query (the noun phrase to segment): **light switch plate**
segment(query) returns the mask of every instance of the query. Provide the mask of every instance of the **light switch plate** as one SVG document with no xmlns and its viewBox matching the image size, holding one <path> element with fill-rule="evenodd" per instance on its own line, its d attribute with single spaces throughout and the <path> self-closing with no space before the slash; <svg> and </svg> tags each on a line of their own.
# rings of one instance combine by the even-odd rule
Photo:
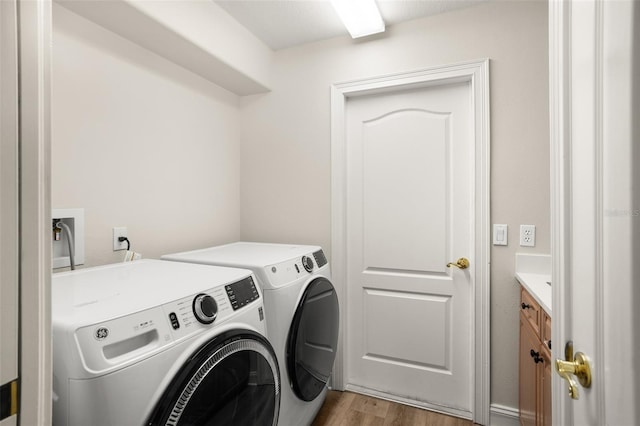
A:
<svg viewBox="0 0 640 426">
<path fill-rule="evenodd" d="M 500 245 L 504 246 L 508 245 L 508 225 L 504 224 L 493 224 L 493 245 Z"/>
</svg>

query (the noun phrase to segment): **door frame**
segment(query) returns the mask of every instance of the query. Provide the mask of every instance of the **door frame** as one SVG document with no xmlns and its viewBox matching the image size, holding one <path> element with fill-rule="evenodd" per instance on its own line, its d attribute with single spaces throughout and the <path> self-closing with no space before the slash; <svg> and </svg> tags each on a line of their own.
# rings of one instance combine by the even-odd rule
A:
<svg viewBox="0 0 640 426">
<path fill-rule="evenodd" d="M 3 225 L 0 229 L 0 344 L 2 351 L 0 358 L 0 386 L 9 386 L 15 390 L 19 377 L 19 305 L 19 266 L 18 245 L 19 207 L 18 120 L 18 45 L 17 4 L 16 0 L 5 0 L 0 3 L 0 138 L 0 169 L 3 173 L 0 177 L 0 219 Z M 0 417 L 0 425 L 17 425 L 17 392 L 10 392 L 11 396 L 3 395 L 3 399 L 9 397 L 9 412 Z"/>
<path fill-rule="evenodd" d="M 394 74 L 335 84 L 331 86 L 331 148 L 332 232 L 331 240 L 332 258 L 332 279 L 340 300 L 340 318 L 346 318 L 347 283 L 347 236 L 349 232 L 347 218 L 347 203 L 346 104 L 348 98 L 366 95 L 461 82 L 471 83 L 475 149 L 475 196 L 474 201 L 475 217 L 473 241 L 474 251 L 471 256 L 476 261 L 474 294 L 472 300 L 474 311 L 474 328 L 472 332 L 475 353 L 473 370 L 474 384 L 473 421 L 480 424 L 489 424 L 490 414 L 490 146 L 489 58 L 473 61 L 433 67 L 413 72 Z M 340 325 L 340 336 L 336 360 L 332 377 L 332 386 L 337 389 L 345 389 L 347 379 L 345 345 L 348 339 L 343 321 Z"/>
<path fill-rule="evenodd" d="M 51 121 L 50 117 L 51 79 L 50 66 L 52 29 L 51 0 L 18 0 L 18 24 L 20 59 L 19 91 L 20 101 L 19 146 L 20 154 L 20 234 L 19 238 L 20 260 L 20 370 L 19 423 L 23 425 L 40 425 L 51 424 L 52 391 L 51 307 L 51 226 L 50 179 Z"/>
<path fill-rule="evenodd" d="M 557 374 L 552 374 L 552 408 L 553 424 L 574 425 L 584 410 L 584 400 L 590 404 L 588 416 L 597 424 L 616 424 L 614 413 L 630 419 L 638 382 L 627 378 L 635 367 L 633 345 L 638 345 L 640 331 L 631 329 L 633 341 L 623 340 L 634 319 L 631 306 L 638 298 L 632 290 L 638 271 L 629 267 L 638 256 L 638 226 L 613 227 L 611 216 L 619 216 L 628 223 L 639 215 L 633 204 L 639 199 L 637 161 L 638 153 L 633 147 L 640 127 L 632 118 L 638 107 L 638 101 L 628 103 L 619 95 L 621 90 L 632 99 L 637 99 L 640 88 L 626 79 L 638 64 L 637 58 L 623 56 L 617 49 L 629 47 L 637 53 L 637 34 L 628 33 L 622 22 L 612 26 L 613 13 L 604 0 L 594 0 L 590 6 L 588 34 L 576 34 L 584 20 L 575 9 L 574 1 L 554 0 L 549 2 L 549 45 L 551 196 L 552 311 L 553 359 L 564 359 L 564 343 L 575 338 L 575 329 L 588 329 L 593 335 L 593 352 L 582 349 L 588 342 L 575 341 L 577 351 L 584 350 L 590 361 L 593 377 L 591 390 L 578 387 L 581 401 L 572 401 L 567 394 L 566 382 Z M 606 168 L 606 155 L 613 145 L 618 152 L 631 154 L 629 165 L 622 164 L 615 174 Z M 575 245 L 576 235 L 585 234 L 585 228 L 578 233 L 574 228 L 575 217 L 589 215 L 590 226 L 586 233 L 593 236 L 590 244 L 583 239 Z M 589 118 L 578 121 L 586 113 L 577 110 L 572 96 L 580 91 L 588 94 Z M 576 324 L 576 306 L 593 306 L 592 322 Z M 585 213 L 571 203 L 578 196 L 592 198 L 593 210 Z M 614 205 L 622 200 L 629 202 L 630 210 L 616 210 Z M 590 265 L 594 273 L 587 280 L 583 280 L 585 265 Z M 581 164 L 580 172 L 571 164 L 578 159 Z M 585 56 L 592 65 L 581 69 Z M 631 20 L 640 14 L 637 3 Z M 628 305 L 621 304 L 621 299 L 630 301 Z M 578 134 L 576 128 L 588 129 Z M 580 90 L 573 93 L 577 84 Z"/>
</svg>

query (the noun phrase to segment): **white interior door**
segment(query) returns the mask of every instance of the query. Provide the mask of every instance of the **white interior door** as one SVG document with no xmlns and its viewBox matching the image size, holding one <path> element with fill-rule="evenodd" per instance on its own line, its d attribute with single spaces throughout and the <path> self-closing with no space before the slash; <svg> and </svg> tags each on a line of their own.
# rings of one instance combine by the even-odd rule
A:
<svg viewBox="0 0 640 426">
<path fill-rule="evenodd" d="M 466 81 L 349 98 L 346 105 L 348 250 L 347 333 L 348 385 L 354 387 L 429 405 L 471 419 L 473 400 L 473 348 L 474 230 L 474 150 L 471 82 Z M 468 258 L 470 265 L 466 270 L 445 266 L 461 257 Z"/>
<path fill-rule="evenodd" d="M 640 187 L 638 138 L 640 134 L 640 77 L 639 46 L 640 5 L 632 0 L 551 2 L 550 13 L 551 37 L 551 71 L 553 191 L 553 312 L 554 358 L 563 360 L 566 341 L 573 341 L 574 350 L 585 353 L 590 364 L 592 380 L 588 389 L 575 382 L 579 399 L 572 399 L 567 391 L 569 384 L 554 373 L 553 398 L 553 423 L 567 425 L 636 425 L 640 416 L 640 370 L 637 366 L 637 357 L 640 352 L 640 325 L 637 306 L 640 302 L 639 282 L 640 234 Z"/>
</svg>

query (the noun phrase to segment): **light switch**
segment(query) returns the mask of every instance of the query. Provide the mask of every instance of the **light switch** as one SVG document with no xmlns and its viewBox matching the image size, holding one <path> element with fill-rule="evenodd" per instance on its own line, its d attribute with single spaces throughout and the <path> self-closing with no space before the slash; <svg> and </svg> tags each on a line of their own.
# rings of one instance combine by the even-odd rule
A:
<svg viewBox="0 0 640 426">
<path fill-rule="evenodd" d="M 501 245 L 506 246 L 508 243 L 508 226 L 505 224 L 493 224 L 493 245 Z"/>
</svg>

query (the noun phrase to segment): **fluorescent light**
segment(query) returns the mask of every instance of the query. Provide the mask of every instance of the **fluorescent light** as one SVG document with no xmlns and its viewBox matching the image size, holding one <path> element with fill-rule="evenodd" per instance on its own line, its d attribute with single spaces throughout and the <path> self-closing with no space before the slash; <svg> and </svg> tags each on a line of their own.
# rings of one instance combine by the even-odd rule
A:
<svg viewBox="0 0 640 426">
<path fill-rule="evenodd" d="M 385 26 L 377 6 L 375 0 L 331 0 L 332 5 L 343 22 L 353 39 L 377 33 L 384 32 Z"/>
</svg>

